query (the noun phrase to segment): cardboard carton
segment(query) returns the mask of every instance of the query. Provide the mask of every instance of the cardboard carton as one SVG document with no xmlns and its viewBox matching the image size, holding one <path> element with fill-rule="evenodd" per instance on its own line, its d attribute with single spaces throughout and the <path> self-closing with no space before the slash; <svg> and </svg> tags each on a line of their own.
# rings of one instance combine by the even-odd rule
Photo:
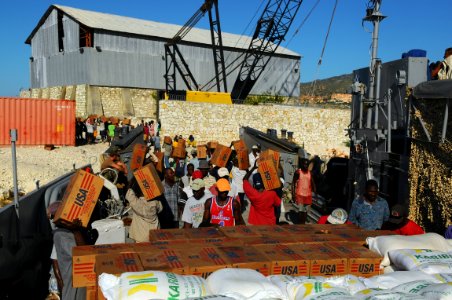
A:
<svg viewBox="0 0 452 300">
<path fill-rule="evenodd" d="M 247 150 L 243 151 L 244 150 L 238 150 L 237 153 L 238 166 L 240 170 L 248 170 L 249 166 L 250 167 L 248 151 Z"/>
<path fill-rule="evenodd" d="M 186 157 L 186 153 L 185 146 L 181 146 L 177 145 L 179 146 L 173 148 L 172 150 L 171 157 L 176 158 L 184 159 Z"/>
<path fill-rule="evenodd" d="M 253 247 L 262 253 L 271 260 L 270 275 L 280 275 L 303 276 L 309 276 L 310 266 L 310 260 L 298 254 L 292 249 L 291 250 L 290 245 L 258 245 Z"/>
<path fill-rule="evenodd" d="M 144 270 L 157 270 L 161 271 L 170 272 L 182 275 L 187 275 L 189 270 L 189 266 L 183 261 L 183 256 L 181 250 L 155 250 L 155 251 L 143 253 L 138 253 Z"/>
<path fill-rule="evenodd" d="M 214 227 L 201 227 L 199 228 L 195 228 L 185 229 L 185 231 L 187 238 L 191 241 L 195 240 L 199 240 L 219 238 L 223 238 L 226 236 L 220 231 Z"/>
<path fill-rule="evenodd" d="M 219 229 L 226 237 L 240 239 L 240 238 L 251 237 L 258 237 L 259 235 L 251 230 L 250 227 L 252 226 L 248 226 L 240 225 L 238 226 L 220 227 Z"/>
<path fill-rule="evenodd" d="M 231 142 L 233 143 L 234 150 L 237 152 L 241 151 L 245 151 L 248 152 L 248 150 L 246 146 L 246 145 L 243 140 L 239 140 Z"/>
<path fill-rule="evenodd" d="M 213 272 L 217 270 L 229 267 L 230 263 L 226 257 L 215 247 L 204 247 L 200 248 L 193 248 L 188 251 L 183 251 L 183 261 L 189 266 L 189 270 L 188 274 L 202 277 L 206 278 Z"/>
<path fill-rule="evenodd" d="M 114 253 L 110 254 L 105 254 L 96 256 L 95 271 L 97 276 L 103 273 L 107 273 L 115 275 L 120 275 L 126 272 L 139 272 L 144 270 L 141 261 L 139 257 L 136 253 Z"/>
<path fill-rule="evenodd" d="M 103 179 L 95 175 L 79 169 L 71 178 L 63 197 L 62 202 L 55 214 L 54 221 L 55 223 L 72 224 L 75 219 L 79 219 L 81 222 L 81 226 L 86 227 L 90 219 L 95 206 L 104 183 Z"/>
<path fill-rule="evenodd" d="M 122 124 L 125 125 L 130 125 L 131 123 L 131 119 L 129 119 L 125 118 L 124 120 L 123 118 Z"/>
<path fill-rule="evenodd" d="M 72 270 L 73 280 L 73 286 L 76 287 L 95 286 L 96 284 L 95 264 L 97 255 L 106 254 L 126 252 L 134 252 L 130 244 L 108 244 L 106 245 L 91 245 L 74 247 L 72 253 L 73 266 Z"/>
<path fill-rule="evenodd" d="M 310 268 L 309 276 L 339 276 L 347 274 L 347 259 L 345 256 L 324 244 L 294 244 L 290 245 L 291 249 L 302 257 L 311 261 Z"/>
<path fill-rule="evenodd" d="M 130 168 L 133 172 L 134 171 L 142 167 L 145 159 L 146 151 L 147 147 L 143 144 L 135 144 L 133 148 L 132 157 L 130 163 Z"/>
<path fill-rule="evenodd" d="M 299 243 L 298 239 L 292 238 L 294 237 L 284 236 L 277 236 L 274 235 L 270 236 L 266 236 L 250 237 L 242 238 L 241 241 L 246 245 L 269 245 L 288 244 Z"/>
<path fill-rule="evenodd" d="M 281 182 L 279 177 L 273 160 L 271 159 L 267 159 L 261 160 L 262 159 L 259 160 L 258 171 L 262 178 L 263 183 L 266 190 L 270 190 L 278 188 L 281 186 Z"/>
<path fill-rule="evenodd" d="M 370 230 L 362 230 L 358 229 L 360 230 L 345 230 L 335 233 L 339 236 L 346 242 L 352 242 L 357 243 L 361 245 L 365 245 L 367 237 L 374 237 L 384 235 L 392 235 L 396 234 L 392 231 L 382 230 L 368 231 Z"/>
<path fill-rule="evenodd" d="M 264 151 L 262 151 L 259 155 L 259 164 L 262 160 L 263 161 L 270 159 L 272 159 L 276 169 L 277 171 L 279 169 L 279 165 L 280 155 L 278 151 L 268 149 Z"/>
<path fill-rule="evenodd" d="M 207 148 L 212 149 L 216 149 L 219 143 L 217 142 L 219 141 L 211 141 L 207 143 Z"/>
<path fill-rule="evenodd" d="M 226 259 L 230 262 L 232 267 L 239 268 L 248 268 L 253 269 L 261 273 L 265 276 L 268 276 L 270 272 L 271 263 L 270 259 L 256 249 L 250 246 L 221 246 L 216 248 L 226 257 Z"/>
<path fill-rule="evenodd" d="M 163 194 L 164 190 L 163 184 L 162 184 L 153 164 L 151 163 L 139 169 L 133 173 L 135 177 L 146 200 L 150 200 L 155 198 Z"/>
<path fill-rule="evenodd" d="M 170 145 L 172 144 L 172 138 L 169 136 L 165 136 L 164 139 L 164 143 Z"/>
<path fill-rule="evenodd" d="M 149 235 L 149 239 L 151 242 L 160 241 L 187 241 L 188 237 L 185 229 L 160 229 L 158 230 L 150 230 Z"/>
<path fill-rule="evenodd" d="M 333 234 L 329 233 L 303 233 L 298 235 L 297 234 L 297 239 L 298 243 L 310 244 L 315 243 L 336 242 L 346 241 L 344 239 L 344 238 L 338 235 Z"/>
<path fill-rule="evenodd" d="M 92 286 L 90 287 L 86 287 L 86 300 L 98 300 L 98 287 L 96 286 Z"/>
<path fill-rule="evenodd" d="M 380 264 L 383 258 L 378 255 L 367 248 L 363 246 L 359 245 L 355 243 L 329 243 L 328 246 L 332 248 L 336 251 L 341 253 L 345 258 L 346 256 L 348 262 L 347 267 L 347 273 L 350 274 L 362 277 L 371 277 L 380 274 Z"/>
<path fill-rule="evenodd" d="M 257 234 L 261 236 L 270 236 L 281 237 L 285 235 L 286 235 L 287 231 L 282 227 L 284 226 L 272 225 L 258 225 L 256 226 L 249 226 L 249 229 Z"/>
<path fill-rule="evenodd" d="M 223 145 L 219 144 L 218 144 L 210 160 L 211 163 L 219 167 L 225 167 L 230 156 L 232 152 L 232 149 Z"/>
<path fill-rule="evenodd" d="M 164 166 L 164 153 L 159 151 L 160 152 L 156 152 L 153 154 L 157 157 L 158 161 L 155 165 L 157 171 L 162 172 L 163 172 Z"/>
<path fill-rule="evenodd" d="M 207 150 L 206 145 L 198 145 L 197 148 L 197 155 L 198 159 L 206 159 L 207 157 Z"/>
<path fill-rule="evenodd" d="M 182 249 L 186 249 L 188 245 L 188 240 L 157 240 L 159 241 L 154 241 L 146 243 L 136 243 L 132 246 L 136 253 L 143 252 L 151 252 L 157 249 L 162 250 L 177 249 L 181 248 Z"/>
</svg>

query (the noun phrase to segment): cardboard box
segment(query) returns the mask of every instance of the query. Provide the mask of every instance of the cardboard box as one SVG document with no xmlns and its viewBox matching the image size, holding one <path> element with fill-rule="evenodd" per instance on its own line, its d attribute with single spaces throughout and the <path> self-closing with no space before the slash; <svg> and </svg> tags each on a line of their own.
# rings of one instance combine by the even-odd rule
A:
<svg viewBox="0 0 452 300">
<path fill-rule="evenodd" d="M 199 228 L 193 228 L 185 229 L 185 232 L 187 237 L 190 241 L 202 239 L 201 240 L 207 239 L 220 238 L 224 238 L 225 236 L 221 231 L 214 227 L 201 227 Z"/>
<path fill-rule="evenodd" d="M 156 198 L 164 193 L 164 188 L 162 183 L 153 164 L 150 163 L 134 172 L 133 174 L 137 181 L 144 196 L 146 200 L 150 200 Z"/>
<path fill-rule="evenodd" d="M 274 163 L 272 159 L 267 159 L 263 160 L 259 159 L 258 171 L 262 178 L 263 183 L 266 190 L 270 190 L 278 188 L 281 186 L 281 182 L 276 168 Z"/>
<path fill-rule="evenodd" d="M 237 226 L 220 227 L 219 229 L 226 237 L 240 239 L 240 238 L 251 237 L 258 237 L 259 235 L 251 230 L 250 227 L 252 226 L 239 225 Z"/>
<path fill-rule="evenodd" d="M 190 245 L 194 247 L 210 247 L 229 246 L 242 246 L 244 245 L 243 240 L 234 239 L 225 237 L 219 237 L 217 238 L 213 238 L 193 239 L 189 240 Z"/>
<path fill-rule="evenodd" d="M 348 262 L 347 267 L 347 273 L 350 274 L 362 277 L 370 277 L 375 276 L 380 274 L 380 264 L 383 258 L 378 255 L 367 248 L 363 246 L 359 245 L 355 243 L 329 243 L 328 246 L 339 252 L 346 257 Z"/>
<path fill-rule="evenodd" d="M 153 154 L 157 157 L 158 161 L 156 164 L 154 164 L 157 171 L 162 172 L 163 172 L 164 166 L 164 153 L 162 152 L 156 152 Z"/>
<path fill-rule="evenodd" d="M 305 226 L 307 224 L 293 224 L 295 225 L 286 226 L 282 226 L 282 228 L 286 231 L 288 235 L 294 235 L 296 236 L 300 234 L 303 234 L 312 232 L 312 228 Z"/>
<path fill-rule="evenodd" d="M 245 151 L 248 152 L 248 150 L 244 141 L 242 140 L 239 140 L 231 142 L 233 143 L 234 150 L 237 152 L 241 151 Z"/>
<path fill-rule="evenodd" d="M 164 136 L 164 143 L 170 145 L 172 145 L 172 138 L 169 136 Z"/>
<path fill-rule="evenodd" d="M 157 240 L 159 241 L 154 241 L 146 243 L 135 243 L 133 247 L 136 253 L 137 252 L 151 252 L 156 249 L 162 250 L 177 249 L 181 248 L 182 249 L 186 249 L 187 247 L 188 240 Z"/>
<path fill-rule="evenodd" d="M 182 251 L 183 260 L 189 267 L 188 275 L 194 275 L 206 278 L 213 272 L 217 270 L 225 268 L 230 267 L 230 263 L 226 257 L 215 247 L 206 247 L 198 248 L 194 247 L 188 251 Z"/>
<path fill-rule="evenodd" d="M 150 230 L 149 235 L 149 239 L 151 242 L 158 241 L 188 241 L 188 237 L 186 231 L 187 230 L 182 228 L 180 229 L 166 229 Z"/>
<path fill-rule="evenodd" d="M 290 245 L 291 249 L 302 257 L 311 261 L 310 268 L 309 276 L 339 276 L 347 274 L 347 259 L 345 256 L 324 244 L 296 244 Z"/>
<path fill-rule="evenodd" d="M 131 123 L 131 119 L 129 119 L 125 118 L 124 120 L 123 118 L 122 124 L 125 125 L 130 125 Z"/>
<path fill-rule="evenodd" d="M 206 148 L 212 149 L 216 149 L 219 144 L 218 141 L 211 141 L 209 142 L 208 142 L 206 146 L 208 147 Z"/>
<path fill-rule="evenodd" d="M 336 242 L 346 241 L 345 240 L 345 239 L 341 236 L 329 233 L 325 234 L 326 233 L 302 233 L 298 235 L 297 234 L 297 239 L 298 243 L 310 244 L 315 243 Z"/>
<path fill-rule="evenodd" d="M 253 247 L 262 253 L 271 260 L 270 275 L 280 275 L 303 276 L 309 276 L 310 266 L 310 260 L 305 258 L 290 248 L 290 245 L 259 245 Z"/>
<path fill-rule="evenodd" d="M 173 148 L 172 150 L 171 157 L 176 158 L 184 159 L 186 157 L 186 153 L 185 146 L 181 146 L 177 145 L 179 146 Z"/>
<path fill-rule="evenodd" d="M 133 249 L 130 244 L 108 244 L 106 245 L 91 245 L 74 247 L 72 253 L 73 266 L 72 270 L 73 280 L 73 286 L 75 287 L 96 286 L 96 281 L 95 264 L 97 255 L 106 254 L 126 252 L 133 252 Z"/>
<path fill-rule="evenodd" d="M 134 171 L 142 167 L 145 159 L 146 151 L 147 147 L 143 144 L 136 144 L 134 145 L 130 164 L 130 168 L 133 172 Z"/>
<path fill-rule="evenodd" d="M 242 238 L 241 241 L 246 245 L 253 245 L 251 246 L 260 245 L 270 245 L 287 244 L 291 244 L 300 242 L 298 240 L 293 238 L 294 237 L 282 236 L 278 237 L 273 235 L 274 236 L 268 236 L 250 237 Z"/>
<path fill-rule="evenodd" d="M 62 203 L 55 214 L 54 221 L 56 224 L 61 223 L 67 223 L 71 224 L 75 219 L 79 219 L 81 222 L 81 226 L 87 227 L 90 218 L 96 204 L 104 183 L 103 179 L 95 175 L 79 169 L 71 178 L 63 197 Z"/>
<path fill-rule="evenodd" d="M 105 254 L 96 256 L 95 271 L 97 276 L 103 273 L 107 273 L 115 275 L 120 275 L 126 272 L 137 272 L 144 271 L 141 261 L 139 257 L 136 253 L 114 253 L 110 254 Z"/>
<path fill-rule="evenodd" d="M 198 145 L 197 148 L 197 155 L 198 159 L 206 159 L 207 157 L 207 150 L 206 145 Z"/>
<path fill-rule="evenodd" d="M 152 252 L 138 253 L 144 270 L 156 270 L 161 271 L 170 272 L 182 275 L 188 275 L 189 266 L 183 261 L 182 251 L 176 250 L 156 250 Z"/>
<path fill-rule="evenodd" d="M 395 233 L 391 231 L 383 230 L 378 230 L 372 231 L 364 230 L 358 229 L 360 230 L 346 230 L 338 231 L 336 234 L 342 238 L 345 242 L 351 242 L 357 243 L 365 246 L 367 237 L 374 237 L 384 235 L 394 235 Z"/>
<path fill-rule="evenodd" d="M 259 164 L 262 160 L 263 161 L 270 159 L 272 160 L 275 166 L 276 170 L 280 169 L 279 168 L 280 153 L 277 151 L 269 149 L 268 149 L 264 151 L 262 151 L 259 155 Z"/>
<path fill-rule="evenodd" d="M 265 276 L 269 276 L 271 266 L 271 262 L 269 258 L 253 247 L 249 246 L 219 246 L 218 249 L 231 264 L 232 267 L 239 268 L 248 268 L 253 269 L 261 273 Z"/>
<path fill-rule="evenodd" d="M 238 166 L 240 170 L 248 170 L 248 169 L 250 166 L 248 152 L 247 150 L 244 151 L 240 150 L 236 152 L 238 153 L 237 154 Z"/>
<path fill-rule="evenodd" d="M 283 237 L 287 232 L 282 226 L 274 225 L 258 225 L 254 226 L 249 226 L 249 229 L 253 232 L 261 236 L 268 236 Z"/>
<path fill-rule="evenodd" d="M 86 300 L 98 300 L 97 294 L 98 292 L 98 287 L 96 286 L 92 286 L 90 287 L 86 287 Z"/>
<path fill-rule="evenodd" d="M 211 163 L 219 167 L 225 167 L 227 163 L 232 152 L 232 149 L 223 145 L 219 144 L 218 144 L 210 160 Z"/>
</svg>

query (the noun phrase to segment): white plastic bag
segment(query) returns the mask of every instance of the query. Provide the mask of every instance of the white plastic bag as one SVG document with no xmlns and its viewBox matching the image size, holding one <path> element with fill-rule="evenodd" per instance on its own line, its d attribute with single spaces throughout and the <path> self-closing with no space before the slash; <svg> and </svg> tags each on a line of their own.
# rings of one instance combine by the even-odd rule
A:
<svg viewBox="0 0 452 300">
<path fill-rule="evenodd" d="M 145 271 L 141 272 L 129 272 L 121 274 L 119 277 L 106 273 L 102 273 L 99 277 L 99 285 L 104 296 L 109 300 L 118 300 L 163 299 L 187 299 L 195 297 L 201 297 L 211 295 L 203 278 L 196 276 L 187 276 L 177 275 L 173 273 L 158 271 Z"/>
<path fill-rule="evenodd" d="M 390 273 L 363 279 L 363 281 L 366 287 L 372 289 L 391 289 L 399 285 L 414 281 L 427 281 L 433 283 L 438 283 L 445 282 L 438 278 L 420 271 L 395 271 L 397 272 Z"/>
<path fill-rule="evenodd" d="M 388 252 L 388 255 L 391 261 L 398 269 L 410 271 L 415 270 L 419 270 L 429 274 L 442 273 L 452 273 L 452 254 L 444 252 L 431 250 L 411 249 L 403 249 L 399 250 L 393 250 Z"/>
<path fill-rule="evenodd" d="M 210 291 L 214 294 L 224 295 L 239 300 L 245 299 L 250 300 L 273 299 L 287 299 L 281 290 L 263 275 L 255 270 L 250 269 L 230 268 L 217 270 L 207 277 L 207 283 Z"/>
</svg>

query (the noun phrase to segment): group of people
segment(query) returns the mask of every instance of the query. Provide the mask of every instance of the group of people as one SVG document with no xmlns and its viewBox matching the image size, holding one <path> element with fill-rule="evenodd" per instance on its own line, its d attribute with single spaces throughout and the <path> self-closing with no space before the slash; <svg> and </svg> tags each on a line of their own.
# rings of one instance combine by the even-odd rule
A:
<svg viewBox="0 0 452 300">
<path fill-rule="evenodd" d="M 84 120 L 81 118 L 76 118 L 76 122 L 75 131 L 76 135 L 75 140 L 76 146 L 83 146 L 81 145 L 100 143 L 106 142 L 110 143 L 112 141 L 128 134 L 128 133 L 133 127 L 126 122 L 117 120 L 117 118 L 93 117 L 89 117 Z"/>
</svg>

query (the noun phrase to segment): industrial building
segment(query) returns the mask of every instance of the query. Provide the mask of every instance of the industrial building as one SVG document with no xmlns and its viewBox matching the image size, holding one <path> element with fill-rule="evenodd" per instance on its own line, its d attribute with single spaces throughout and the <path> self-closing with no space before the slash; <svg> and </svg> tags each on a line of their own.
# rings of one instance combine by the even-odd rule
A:
<svg viewBox="0 0 452 300">
<path fill-rule="evenodd" d="M 103 87 L 113 87 L 160 90 L 165 90 L 165 51 L 164 46 L 177 32 L 182 26 L 161 23 L 56 5 L 51 5 L 26 40 L 31 47 L 30 66 L 32 89 L 80 85 Z M 251 94 L 274 94 L 290 97 L 299 97 L 300 55 L 283 47 L 279 47 L 270 61 L 262 75 L 252 89 Z M 191 70 L 200 83 L 206 83 L 215 76 L 211 46 L 210 31 L 194 27 L 178 45 Z M 222 33 L 225 64 L 229 65 L 248 48 L 252 38 L 233 34 Z M 238 74 L 237 69 L 228 75 L 228 89 L 230 90 Z M 182 84 L 179 88 L 184 90 L 183 81 Z"/>
</svg>

